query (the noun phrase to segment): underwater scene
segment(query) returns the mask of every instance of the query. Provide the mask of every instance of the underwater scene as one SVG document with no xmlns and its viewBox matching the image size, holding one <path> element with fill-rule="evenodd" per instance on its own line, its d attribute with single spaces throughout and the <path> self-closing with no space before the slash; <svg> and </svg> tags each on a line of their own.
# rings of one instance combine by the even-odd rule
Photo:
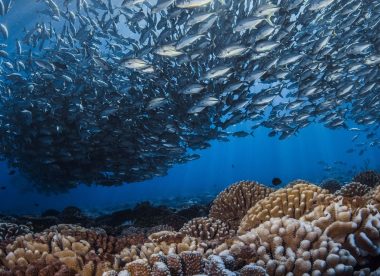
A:
<svg viewBox="0 0 380 276">
<path fill-rule="evenodd" d="M 233 276 L 380 275 L 380 1 L 368 0 L 0 0 L 0 276 L 183 276 L 192 275 Z"/>
</svg>

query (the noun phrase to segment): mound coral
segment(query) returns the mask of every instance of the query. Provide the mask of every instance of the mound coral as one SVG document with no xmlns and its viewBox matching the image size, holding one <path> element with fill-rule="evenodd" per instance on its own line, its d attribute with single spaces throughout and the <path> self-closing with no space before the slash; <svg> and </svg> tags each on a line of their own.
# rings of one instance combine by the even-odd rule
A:
<svg viewBox="0 0 380 276">
<path fill-rule="evenodd" d="M 228 223 L 232 229 L 237 229 L 242 218 L 245 216 L 246 212 L 260 200 L 264 198 L 274 191 L 273 189 L 269 188 L 258 183 L 253 181 L 241 181 L 231 185 L 219 194 L 213 202 L 210 211 L 209 217 L 215 218 Z"/>
<path fill-rule="evenodd" d="M 352 182 L 343 186 L 338 190 L 335 193 L 335 195 L 347 197 L 363 196 L 367 194 L 371 189 L 372 188 L 368 186 L 359 182 Z"/>
<path fill-rule="evenodd" d="M 210 240 L 223 240 L 233 235 L 234 231 L 230 229 L 228 224 L 218 219 L 212 218 L 201 217 L 197 218 L 191 220 L 183 226 L 179 231 L 183 233 L 192 237 L 200 238 L 207 241 Z"/>
<path fill-rule="evenodd" d="M 335 242 L 327 236 L 323 235 L 321 229 L 307 222 L 302 222 L 293 218 L 284 217 L 280 218 L 272 218 L 246 234 L 237 237 L 229 247 L 229 253 L 248 264 L 253 263 L 264 268 L 269 275 L 285 275 L 290 272 L 294 275 L 352 275 L 356 262 L 355 258 L 346 250 L 342 248 L 340 244 Z"/>
<path fill-rule="evenodd" d="M 372 170 L 367 170 L 369 171 L 365 171 L 358 174 L 353 178 L 353 182 L 359 182 L 366 185 L 370 187 L 374 187 L 378 185 L 380 182 L 380 174 Z"/>
<path fill-rule="evenodd" d="M 289 216 L 289 217 L 298 219 L 303 215 L 313 210 L 314 207 L 321 205 L 328 205 L 333 198 L 333 196 L 329 192 L 315 185 L 304 182 L 298 181 L 289 187 L 275 191 L 265 198 L 257 202 L 252 208 L 248 210 L 241 222 L 238 232 L 243 233 L 249 231 L 264 222 L 272 218 L 279 217 Z"/>
<path fill-rule="evenodd" d="M 363 265 L 368 261 L 368 256 L 376 257 L 380 255 L 380 214 L 373 206 L 369 206 L 355 209 L 344 204 L 343 200 L 331 203 L 329 206 L 318 206 L 311 212 L 301 218 L 301 220 L 310 222 L 315 226 L 321 229 L 325 235 L 342 244 L 344 248 L 348 249 Z"/>
</svg>

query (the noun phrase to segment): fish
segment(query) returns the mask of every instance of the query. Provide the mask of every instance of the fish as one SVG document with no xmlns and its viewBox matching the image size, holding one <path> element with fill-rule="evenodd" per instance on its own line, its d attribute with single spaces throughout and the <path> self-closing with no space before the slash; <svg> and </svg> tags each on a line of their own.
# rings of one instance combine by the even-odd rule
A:
<svg viewBox="0 0 380 276">
<path fill-rule="evenodd" d="M 222 65 L 213 68 L 206 72 L 202 78 L 203 79 L 213 79 L 218 78 L 225 75 L 226 74 L 232 69 L 230 66 Z"/>
<path fill-rule="evenodd" d="M 240 32 L 248 30 L 252 30 L 256 29 L 258 25 L 264 21 L 265 21 L 265 18 L 261 17 L 257 17 L 253 16 L 253 17 L 244 18 L 239 20 L 234 27 L 234 31 L 236 32 Z"/>
<path fill-rule="evenodd" d="M 191 8 L 196 8 L 204 6 L 209 4 L 214 0 L 177 0 L 175 4 L 178 8 L 188 9 Z"/>
<path fill-rule="evenodd" d="M 187 95 L 192 94 L 197 94 L 201 92 L 201 91 L 205 89 L 205 86 L 201 84 L 192 84 L 185 87 L 184 87 L 178 91 L 178 93 Z"/>
<path fill-rule="evenodd" d="M 129 182 L 139 182 L 167 174 L 172 166 L 202 158 L 187 152 L 209 148 L 212 140 L 227 141 L 232 137 L 246 137 L 252 140 L 260 127 L 267 129 L 268 138 L 283 140 L 297 135 L 303 129 L 315 123 L 332 130 L 354 132 L 352 154 L 365 154 L 367 149 L 380 148 L 378 133 L 380 102 L 379 92 L 380 58 L 377 31 L 379 26 L 380 10 L 376 1 L 304 0 L 259 1 L 165 0 L 154 1 L 134 0 L 113 1 L 89 0 L 63 1 L 45 0 L 30 4 L 30 9 L 38 11 L 38 19 L 17 29 L 12 21 L 2 21 L 0 28 L 0 119 L 0 154 L 10 166 L 29 178 L 40 190 L 64 192 L 82 183 L 109 186 Z M 12 1 L 0 0 L 0 17 L 10 12 L 14 17 L 19 11 L 10 9 Z M 243 123 L 252 124 L 249 131 L 230 129 Z"/>
<path fill-rule="evenodd" d="M 4 25 L 5 24 L 0 23 L 0 32 L 2 35 L 4 40 L 7 40 L 9 36 L 8 28 Z"/>
<path fill-rule="evenodd" d="M 272 180 L 272 185 L 277 186 L 281 184 L 282 182 L 282 180 L 280 178 L 276 177 L 275 176 Z"/>
<path fill-rule="evenodd" d="M 184 54 L 182 51 L 178 50 L 175 46 L 171 45 L 163 45 L 156 49 L 154 53 L 161 56 L 166 57 L 176 57 Z"/>
<path fill-rule="evenodd" d="M 332 4 L 334 1 L 338 2 L 335 0 L 312 0 L 308 8 L 311 11 L 317 11 L 325 8 Z"/>
<path fill-rule="evenodd" d="M 230 45 L 226 47 L 220 50 L 220 51 L 217 55 L 217 57 L 222 58 L 230 58 L 244 55 L 249 49 L 248 47 L 241 45 Z"/>
</svg>

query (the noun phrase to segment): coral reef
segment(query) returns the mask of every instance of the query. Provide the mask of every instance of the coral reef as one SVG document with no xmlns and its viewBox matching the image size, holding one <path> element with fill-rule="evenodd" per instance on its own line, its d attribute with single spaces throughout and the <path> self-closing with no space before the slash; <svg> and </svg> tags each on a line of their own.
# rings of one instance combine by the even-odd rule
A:
<svg viewBox="0 0 380 276">
<path fill-rule="evenodd" d="M 217 196 L 213 203 L 211 207 L 209 216 L 226 222 L 230 225 L 232 229 L 237 229 L 240 223 L 241 219 L 245 216 L 247 211 L 252 207 L 260 200 L 266 197 L 275 190 L 269 188 L 258 183 L 253 181 L 241 181 L 236 183 L 235 183 L 228 187 Z"/>
<path fill-rule="evenodd" d="M 2 222 L 0 222 L 0 242 L 6 240 L 11 241 L 9 240 L 14 240 L 17 236 L 24 235 L 28 233 L 32 233 L 32 231 L 28 226 L 24 225 L 20 225 L 12 223 Z"/>
<path fill-rule="evenodd" d="M 179 231 L 183 233 L 192 237 L 200 238 L 200 239 L 208 241 L 211 240 L 223 240 L 233 235 L 235 231 L 231 230 L 228 224 L 218 219 L 203 217 L 195 218 L 185 224 Z"/>
<path fill-rule="evenodd" d="M 348 197 L 363 196 L 370 192 L 371 188 L 365 184 L 363 184 L 359 182 L 352 182 L 343 186 L 338 190 L 335 193 L 335 195 L 339 195 L 341 196 Z"/>
<path fill-rule="evenodd" d="M 368 193 L 369 201 L 369 203 L 374 205 L 374 207 L 378 210 L 380 210 L 380 185 L 376 187 L 373 190 Z"/>
<path fill-rule="evenodd" d="M 366 171 L 362 172 L 361 172 L 355 176 L 354 175 L 353 182 L 359 182 L 366 185 L 370 187 L 374 187 L 380 184 L 380 174 L 375 171 L 371 170 Z"/>
<path fill-rule="evenodd" d="M 84 225 L 58 224 L 31 234 L 31 228 L 19 225 L 17 218 L 0 223 L 0 229 L 3 239 L 0 243 L 0 276 L 74 276 L 78 275 L 89 276 L 175 276 L 198 275 L 225 276 L 330 275 L 348 275 L 363 276 L 380 275 L 378 261 L 380 257 L 380 186 L 370 189 L 362 183 L 349 183 L 334 194 L 325 189 L 301 180 L 289 183 L 285 188 L 273 191 L 253 182 L 240 182 L 220 194 L 213 204 L 214 211 L 208 216 L 192 217 L 198 213 L 194 208 L 188 208 L 179 215 L 180 211 L 174 211 L 162 206 L 156 208 L 145 202 L 135 208 L 125 210 L 111 216 L 85 220 Z M 144 218 L 140 219 L 141 225 L 128 226 L 121 229 L 119 224 L 129 218 L 137 216 L 135 209 L 140 210 L 144 216 L 151 217 L 157 212 L 158 219 L 154 220 L 155 226 L 151 227 L 141 226 L 154 224 Z M 170 218 L 174 216 L 190 219 L 180 228 L 176 228 L 171 225 L 161 224 L 163 217 Z M 84 215 L 75 208 L 70 208 L 65 210 L 66 221 L 74 221 Z M 228 213 L 223 219 L 216 218 L 213 214 L 219 214 L 223 208 L 230 210 L 243 209 L 234 217 Z M 237 200 L 247 188 L 250 204 L 237 204 Z M 117 222 L 105 229 L 93 224 L 96 220 L 102 225 L 113 216 Z M 58 217 L 61 221 L 64 215 L 50 210 L 45 217 Z M 238 233 L 234 227 L 244 212 Z M 255 200 L 252 193 L 262 189 Z M 228 199 L 231 201 L 231 209 L 227 208 Z M 110 235 L 110 232 L 118 232 L 118 235 Z"/>
<path fill-rule="evenodd" d="M 301 220 L 310 222 L 315 226 L 320 228 L 325 235 L 342 244 L 344 248 L 348 249 L 360 262 L 362 264 L 366 264 L 370 256 L 375 257 L 380 256 L 380 215 L 378 211 L 370 205 L 362 208 L 353 208 L 344 204 L 342 199 L 337 202 L 334 202 L 327 206 L 318 206 L 311 212 L 302 217 Z"/>
<path fill-rule="evenodd" d="M 323 181 L 322 181 L 320 185 L 320 187 L 327 190 L 331 193 L 334 193 L 340 189 L 342 185 L 338 180 L 334 179 L 327 179 Z"/>
<path fill-rule="evenodd" d="M 322 234 L 321 229 L 307 222 L 302 222 L 296 219 L 285 217 L 280 218 L 273 218 L 261 224 L 256 228 L 242 235 L 237 237 L 229 247 L 228 252 L 236 258 L 241 260 L 247 264 L 253 263 L 264 268 L 269 275 L 284 275 L 289 272 L 293 272 L 296 275 L 305 275 L 305 273 L 312 275 L 349 275 L 353 273 L 356 262 L 355 258 L 346 250 L 342 248 L 340 244 Z"/>
<path fill-rule="evenodd" d="M 314 207 L 325 204 L 327 206 L 333 197 L 328 191 L 309 183 L 298 180 L 297 182 L 293 182 L 289 187 L 275 191 L 265 198 L 257 202 L 252 208 L 248 210 L 239 227 L 239 233 L 244 233 L 256 227 L 260 224 L 272 218 L 277 217 L 289 216 L 289 217 L 298 219 L 304 214 L 312 211 Z"/>
</svg>

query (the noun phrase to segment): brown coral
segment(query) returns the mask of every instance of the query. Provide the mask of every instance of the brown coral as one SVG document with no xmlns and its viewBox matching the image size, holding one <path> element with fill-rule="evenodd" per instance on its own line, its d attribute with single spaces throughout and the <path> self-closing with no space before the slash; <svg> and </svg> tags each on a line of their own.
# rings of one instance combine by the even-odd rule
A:
<svg viewBox="0 0 380 276">
<path fill-rule="evenodd" d="M 195 218 L 191 220 L 183 226 L 179 231 L 183 233 L 192 237 L 200 238 L 203 240 L 222 240 L 233 235 L 234 231 L 230 229 L 228 224 L 218 219 L 212 218 L 201 217 L 199 218 Z"/>
<path fill-rule="evenodd" d="M 336 243 L 325 235 L 322 235 L 322 231 L 317 227 L 307 222 L 302 222 L 292 218 L 282 217 L 284 218 L 272 218 L 249 232 L 236 238 L 230 247 L 229 251 L 239 259 L 243 260 L 247 263 L 253 263 L 264 268 L 269 275 L 284 275 L 289 272 L 295 273 L 292 275 L 303 275 L 307 274 L 318 275 L 324 274 L 329 275 L 351 275 L 356 264 L 355 258 L 351 256 L 347 250 L 341 248 L 340 244 Z"/>
<path fill-rule="evenodd" d="M 367 261 L 367 256 L 380 256 L 380 215 L 378 211 L 371 206 L 364 207 L 356 209 L 344 204 L 343 200 L 331 203 L 329 206 L 317 206 L 314 211 L 302 217 L 301 220 L 308 221 L 321 229 L 327 236 L 340 243 L 347 249 L 364 265 Z"/>
<path fill-rule="evenodd" d="M 374 187 L 378 185 L 380 182 L 380 174 L 372 170 L 368 170 L 360 173 L 356 175 L 353 179 L 354 182 L 359 182 L 370 187 Z"/>
<path fill-rule="evenodd" d="M 5 240 L 12 240 L 16 237 L 22 235 L 29 234 L 27 233 L 32 233 L 32 231 L 28 226 L 24 225 L 20 225 L 12 223 L 2 222 L 0 222 L 0 241 Z"/>
<path fill-rule="evenodd" d="M 238 232 L 243 233 L 251 230 L 271 218 L 289 216 L 289 217 L 298 219 L 304 214 L 312 211 L 314 207 L 321 205 L 328 205 L 334 197 L 327 191 L 315 185 L 307 183 L 303 183 L 299 180 L 289 187 L 278 190 L 270 194 L 270 195 L 256 203 L 256 205 L 250 209 L 242 220 Z"/>
<path fill-rule="evenodd" d="M 380 185 L 376 187 L 368 193 L 369 201 L 369 203 L 373 205 L 377 210 L 380 210 Z"/>
<path fill-rule="evenodd" d="M 151 242 L 158 243 L 165 242 L 169 244 L 174 243 L 180 243 L 184 237 L 185 236 L 184 234 L 180 232 L 170 231 L 162 231 L 154 233 L 153 233 L 148 237 Z"/>
<path fill-rule="evenodd" d="M 365 184 L 363 184 L 359 182 L 352 182 L 343 186 L 338 190 L 335 193 L 335 195 L 339 196 L 350 197 L 363 196 L 367 194 L 371 189 L 370 187 Z"/>
<path fill-rule="evenodd" d="M 255 205 L 255 203 L 269 195 L 274 190 L 253 181 L 240 181 L 230 186 L 220 193 L 217 197 L 213 202 L 210 212 L 209 216 L 226 222 L 230 225 L 232 229 L 237 229 L 241 220 L 245 215 L 250 208 Z"/>
</svg>

